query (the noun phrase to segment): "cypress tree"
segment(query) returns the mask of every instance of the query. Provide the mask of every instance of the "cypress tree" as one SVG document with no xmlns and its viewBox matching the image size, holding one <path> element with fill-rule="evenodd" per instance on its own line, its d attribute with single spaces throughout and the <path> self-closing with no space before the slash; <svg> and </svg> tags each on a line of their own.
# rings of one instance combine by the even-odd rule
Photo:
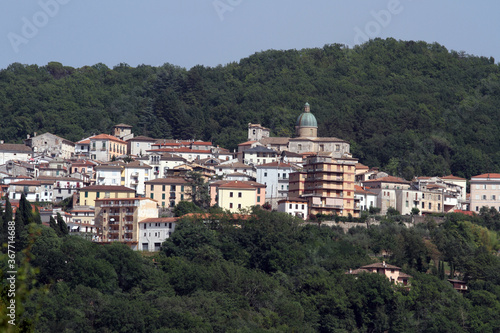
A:
<svg viewBox="0 0 500 333">
<path fill-rule="evenodd" d="M 61 213 L 57 213 L 57 223 L 59 227 L 61 237 L 62 236 L 68 235 L 69 232 L 68 229 L 67 225 L 64 220 L 60 214 Z"/>
<path fill-rule="evenodd" d="M 56 222 L 53 216 L 51 214 L 49 222 L 49 226 L 55 231 L 58 236 L 61 236 L 59 227 L 58 226 L 56 223 Z"/>
<path fill-rule="evenodd" d="M 19 207 L 18 211 L 21 215 L 22 220 L 24 223 L 24 225 L 28 225 L 34 221 L 33 216 L 32 207 L 31 205 L 23 193 L 19 202 Z"/>
<path fill-rule="evenodd" d="M 13 220 L 13 210 L 10 202 L 8 196 L 6 199 L 5 209 L 3 213 L 3 219 L 6 223 Z"/>
<path fill-rule="evenodd" d="M 33 219 L 35 223 L 41 225 L 42 223 L 41 217 L 40 213 L 38 209 L 38 206 L 35 205 L 35 211 L 33 215 Z"/>
</svg>

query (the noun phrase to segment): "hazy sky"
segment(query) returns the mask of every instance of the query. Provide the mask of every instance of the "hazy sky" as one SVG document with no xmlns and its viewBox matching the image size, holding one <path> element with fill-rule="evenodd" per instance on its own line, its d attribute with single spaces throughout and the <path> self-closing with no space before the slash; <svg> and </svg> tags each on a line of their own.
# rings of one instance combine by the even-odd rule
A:
<svg viewBox="0 0 500 333">
<path fill-rule="evenodd" d="M 375 37 L 438 42 L 448 49 L 495 58 L 495 62 L 500 62 L 500 1 L 482 1 L 378 0 L 353 1 L 321 0 L 302 1 L 294 0 L 58 0 L 2 0 L 0 6 L 0 69 L 14 62 L 43 65 L 51 61 L 58 61 L 68 66 L 79 67 L 102 62 L 111 67 L 123 62 L 135 67 L 141 63 L 156 66 L 168 63 L 188 68 L 198 64 L 212 66 L 237 61 L 259 51 L 271 49 L 295 49 L 321 47 L 326 44 L 339 43 L 351 46 Z"/>
</svg>

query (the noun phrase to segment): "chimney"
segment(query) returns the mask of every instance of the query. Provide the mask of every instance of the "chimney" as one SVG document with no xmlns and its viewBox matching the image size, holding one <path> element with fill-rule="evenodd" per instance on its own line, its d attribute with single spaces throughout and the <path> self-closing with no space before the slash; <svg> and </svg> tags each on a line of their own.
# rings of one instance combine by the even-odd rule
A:
<svg viewBox="0 0 500 333">
<path fill-rule="evenodd" d="M 386 267 L 386 264 L 384 260 L 383 263 L 383 267 Z"/>
</svg>

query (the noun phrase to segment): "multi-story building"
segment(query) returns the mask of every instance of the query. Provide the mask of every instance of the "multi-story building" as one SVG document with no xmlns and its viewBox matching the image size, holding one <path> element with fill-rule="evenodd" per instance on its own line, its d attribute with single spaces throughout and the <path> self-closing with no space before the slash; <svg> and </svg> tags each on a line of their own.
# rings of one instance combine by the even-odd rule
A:
<svg viewBox="0 0 500 333">
<path fill-rule="evenodd" d="M 377 194 L 364 189 L 363 187 L 356 185 L 355 186 L 355 195 L 354 193 L 355 201 L 355 208 L 356 210 L 365 211 L 370 209 L 370 207 L 377 207 Z"/>
<path fill-rule="evenodd" d="M 122 174 L 124 166 L 124 163 L 120 161 L 116 162 L 112 162 L 108 164 L 102 164 L 94 167 L 96 174 L 96 185 L 114 185 L 112 186 L 122 185 Z"/>
<path fill-rule="evenodd" d="M 255 167 L 236 161 L 228 161 L 230 162 L 226 162 L 222 163 L 215 167 L 215 172 L 217 176 L 224 176 L 229 174 L 238 173 L 245 174 L 255 179 L 256 175 L 256 171 Z"/>
<path fill-rule="evenodd" d="M 157 201 L 147 198 L 139 198 L 110 198 L 96 199 L 95 204 L 95 221 L 96 223 L 98 242 L 123 242 L 127 244 L 133 249 L 138 249 L 139 229 L 139 222 L 149 218 L 158 218 Z"/>
<path fill-rule="evenodd" d="M 223 209 L 227 209 L 232 212 L 238 212 L 239 209 L 247 209 L 257 205 L 261 206 L 265 203 L 266 185 L 251 181 L 223 181 L 216 181 L 210 184 L 211 205 L 217 205 Z"/>
<path fill-rule="evenodd" d="M 470 184 L 470 210 L 478 213 L 482 207 L 486 207 L 490 208 L 493 207 L 500 211 L 500 174 L 496 173 L 487 173 L 471 177 Z"/>
<path fill-rule="evenodd" d="M 391 176 L 366 180 L 362 181 L 362 185 L 370 191 L 377 194 L 377 203 L 376 207 L 381 208 L 381 214 L 384 215 L 386 214 L 389 207 L 396 209 L 397 205 L 397 199 L 396 190 L 409 190 L 411 187 L 411 182 L 407 181 L 403 178 Z M 409 206 L 410 210 L 414 206 Z"/>
<path fill-rule="evenodd" d="M 288 197 L 289 181 L 289 174 L 297 170 L 290 164 L 278 162 L 272 162 L 270 163 L 262 164 L 256 166 L 257 174 L 257 182 L 261 183 L 266 185 L 266 200 L 275 199 L 280 199 Z"/>
<path fill-rule="evenodd" d="M 121 140 L 125 141 L 130 139 L 133 138 L 134 134 L 132 132 L 132 126 L 125 124 L 122 124 L 124 123 L 113 126 L 113 136 L 120 139 Z"/>
<path fill-rule="evenodd" d="M 134 161 L 124 165 L 122 172 L 122 185 L 131 188 L 135 190 L 138 196 L 145 196 L 145 183 L 151 179 L 151 173 L 152 167 L 146 164 L 142 161 Z"/>
<path fill-rule="evenodd" d="M 84 187 L 80 190 L 78 204 L 84 206 L 95 206 L 95 201 L 102 198 L 109 199 L 135 198 L 135 190 L 128 188 L 124 186 L 102 185 L 93 185 Z"/>
<path fill-rule="evenodd" d="M 334 214 L 347 217 L 350 213 L 353 217 L 359 216 L 359 210 L 355 210 L 354 197 L 354 181 L 356 160 L 351 158 L 339 159 L 335 159 L 329 156 L 322 156 L 318 154 L 308 157 L 305 162 L 303 171 L 290 174 L 290 180 L 289 197 L 300 197 L 308 199 L 309 210 L 309 214 Z"/>
<path fill-rule="evenodd" d="M 80 189 L 84 187 L 83 180 L 70 177 L 50 177 L 44 176 L 46 177 L 41 176 L 36 179 L 47 184 L 53 183 L 53 191 L 52 201 L 56 202 L 61 201 L 77 193 Z"/>
<path fill-rule="evenodd" d="M 77 156 L 79 158 L 89 158 L 90 156 L 90 138 L 86 138 L 75 143 L 75 156 Z"/>
<path fill-rule="evenodd" d="M 151 153 L 147 155 L 136 160 L 142 161 L 146 163 L 152 167 L 150 179 L 163 178 L 167 177 L 167 171 L 176 167 L 187 163 L 187 160 L 178 155 L 167 153 Z"/>
<path fill-rule="evenodd" d="M 25 140 L 25 144 L 31 148 L 32 148 L 33 152 L 53 157 L 60 157 L 66 159 L 73 157 L 75 153 L 75 143 L 65 139 L 53 134 L 47 132 L 43 134 L 29 138 Z"/>
<path fill-rule="evenodd" d="M 278 161 L 278 154 L 275 150 L 261 146 L 257 146 L 248 149 L 243 152 L 243 161 L 246 163 L 256 165 L 265 164 Z"/>
<path fill-rule="evenodd" d="M 147 151 L 152 149 L 152 145 L 157 141 L 156 139 L 144 136 L 138 136 L 127 140 L 128 152 L 128 154 L 135 156 L 141 156 L 146 155 Z"/>
<path fill-rule="evenodd" d="M 143 220 L 139 222 L 139 250 L 146 251 L 159 251 L 163 242 L 171 236 L 175 229 L 176 224 L 178 219 L 177 217 L 159 217 L 157 218 L 148 218 Z"/>
<path fill-rule="evenodd" d="M 100 135 L 93 136 L 89 138 L 90 142 L 90 159 L 106 162 L 110 161 L 114 158 L 127 154 L 127 143 L 114 136 L 106 134 L 98 134 Z"/>
<path fill-rule="evenodd" d="M 53 199 L 53 191 L 54 181 L 48 180 L 20 180 L 22 181 L 13 182 L 9 183 L 9 189 L 8 191 L 10 200 L 20 200 L 23 193 L 28 201 L 37 202 L 51 202 Z"/>
<path fill-rule="evenodd" d="M 72 218 L 72 224 L 69 229 L 74 232 L 96 234 L 95 215 L 95 211 L 94 207 L 84 206 L 74 206 L 70 211 Z"/>
<path fill-rule="evenodd" d="M 173 207 L 181 201 L 191 201 L 192 187 L 188 181 L 182 177 L 169 177 L 167 178 L 159 178 L 145 182 L 146 192 L 146 197 L 157 200 L 161 207 Z"/>
<path fill-rule="evenodd" d="M 0 165 L 6 163 L 11 160 L 14 161 L 27 161 L 33 156 L 33 152 L 31 148 L 23 144 L 6 144 L 0 141 Z"/>
</svg>

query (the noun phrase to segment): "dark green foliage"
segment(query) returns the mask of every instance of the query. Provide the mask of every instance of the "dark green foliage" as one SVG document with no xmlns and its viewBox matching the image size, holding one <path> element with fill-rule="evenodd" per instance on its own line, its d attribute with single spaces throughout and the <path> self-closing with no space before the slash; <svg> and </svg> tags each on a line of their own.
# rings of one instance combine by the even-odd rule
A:
<svg viewBox="0 0 500 333">
<path fill-rule="evenodd" d="M 308 101 L 318 121 L 320 135 L 339 137 L 352 143 L 353 155 L 368 166 L 378 166 L 394 175 L 409 178 L 415 175 L 443 175 L 452 173 L 465 178 L 485 172 L 500 172 L 500 120 L 496 117 L 500 98 L 500 66 L 490 59 L 448 50 L 440 44 L 377 38 L 353 48 L 333 43 L 320 48 L 297 50 L 270 50 L 256 53 L 237 62 L 215 67 L 196 66 L 188 70 L 168 64 L 158 67 L 143 65 L 133 68 L 123 63 L 111 69 L 102 64 L 73 69 L 53 61 L 45 66 L 14 64 L 0 71 L 0 115 L 3 121 L 0 136 L 8 142 L 21 142 L 27 134 L 51 132 L 75 142 L 94 133 L 109 133 L 114 124 L 125 122 L 133 126 L 134 133 L 153 137 L 212 140 L 216 144 L 231 149 L 246 140 L 247 123 L 256 122 L 268 127 L 274 136 L 292 136 L 296 117 L 301 113 L 304 102 Z"/>
<path fill-rule="evenodd" d="M 186 214 L 191 213 L 199 213 L 204 211 L 194 203 L 190 201 L 180 201 L 174 208 L 174 214 L 176 217 L 180 217 Z"/>
<path fill-rule="evenodd" d="M 69 234 L 69 230 L 67 225 L 64 220 L 60 214 L 61 213 L 57 213 L 56 220 L 59 230 L 59 235 L 63 237 Z"/>
</svg>

